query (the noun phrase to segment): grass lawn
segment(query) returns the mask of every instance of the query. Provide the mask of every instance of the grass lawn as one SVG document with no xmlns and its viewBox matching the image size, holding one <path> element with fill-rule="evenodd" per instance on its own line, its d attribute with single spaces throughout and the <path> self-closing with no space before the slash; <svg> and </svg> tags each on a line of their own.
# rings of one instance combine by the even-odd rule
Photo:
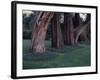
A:
<svg viewBox="0 0 100 80">
<path fill-rule="evenodd" d="M 51 45 L 50 41 L 46 41 L 46 43 L 45 44 L 47 49 L 45 53 L 39 54 L 37 54 L 33 53 L 30 47 L 31 43 L 31 40 L 23 40 L 23 69 L 34 69 L 45 68 L 66 67 L 76 67 L 85 66 L 89 66 L 91 65 L 90 62 L 91 64 L 90 59 L 90 45 L 88 44 L 82 44 L 84 43 L 79 44 L 76 46 L 64 46 L 64 48 L 59 49 L 53 48 L 51 48 L 50 44 Z"/>
</svg>

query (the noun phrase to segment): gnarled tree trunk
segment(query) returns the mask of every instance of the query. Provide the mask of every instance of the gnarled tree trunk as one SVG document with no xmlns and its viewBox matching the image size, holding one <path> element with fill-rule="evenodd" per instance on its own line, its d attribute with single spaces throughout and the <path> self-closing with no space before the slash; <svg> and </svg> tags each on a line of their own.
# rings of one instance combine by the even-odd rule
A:
<svg viewBox="0 0 100 80">
<path fill-rule="evenodd" d="M 48 25 L 52 18 L 54 14 L 53 12 L 40 12 L 36 20 L 36 22 L 33 29 L 32 36 L 32 49 L 34 52 L 41 53 L 45 52 L 45 39 L 48 26 Z"/>
<path fill-rule="evenodd" d="M 82 23 L 74 29 L 74 33 L 75 43 L 77 43 L 80 36 L 81 37 L 85 40 L 83 41 L 86 41 L 88 42 L 88 40 L 87 34 L 89 34 L 91 33 L 86 30 L 89 28 L 90 28 L 90 15 L 88 13 L 86 21 Z"/>
<path fill-rule="evenodd" d="M 86 33 L 87 35 L 86 30 L 86 29 L 89 25 L 91 23 L 87 22 L 87 23 L 79 25 L 74 31 L 75 44 L 76 43 L 77 45 L 78 40 L 80 35 L 82 34 L 82 35 L 86 41 L 87 39 Z"/>
</svg>

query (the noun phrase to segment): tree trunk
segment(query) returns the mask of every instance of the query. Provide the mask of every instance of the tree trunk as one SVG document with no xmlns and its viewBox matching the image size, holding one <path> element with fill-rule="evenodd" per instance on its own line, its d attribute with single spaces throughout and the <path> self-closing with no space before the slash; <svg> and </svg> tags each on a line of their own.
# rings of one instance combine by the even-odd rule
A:
<svg viewBox="0 0 100 80">
<path fill-rule="evenodd" d="M 74 45 L 74 40 L 73 27 L 73 23 L 72 19 L 73 15 L 72 13 L 65 13 L 64 16 L 64 41 L 65 45 Z"/>
<path fill-rule="evenodd" d="M 91 39 L 91 26 L 90 28 L 91 24 L 88 25 L 90 26 L 88 26 L 86 32 L 87 32 L 87 36 L 89 43 Z M 87 22 L 88 20 L 90 24 L 91 19 L 91 15 L 89 14 L 87 14 Z"/>
<path fill-rule="evenodd" d="M 60 19 L 59 15 L 61 15 L 59 13 L 55 13 L 55 14 L 52 20 L 52 47 L 57 48 L 62 48 L 64 45 L 62 34 L 60 24 Z"/>
<path fill-rule="evenodd" d="M 49 12 L 40 12 L 36 20 L 36 22 L 33 29 L 32 34 L 32 50 L 37 53 L 44 53 L 45 51 L 45 39 L 48 26 L 48 25 L 52 18 L 54 14 L 55 13 Z"/>
<path fill-rule="evenodd" d="M 74 35 L 75 41 L 76 45 L 77 44 L 79 37 L 83 32 L 84 36 L 83 35 L 84 39 L 88 40 L 87 39 L 86 34 L 84 34 L 84 32 L 89 25 L 91 23 L 88 22 L 86 23 L 81 25 L 77 27 L 78 28 L 74 31 L 75 37 Z"/>
<path fill-rule="evenodd" d="M 79 26 L 81 23 L 82 25 L 82 19 L 80 17 L 79 13 L 75 13 L 74 20 L 73 18 L 74 28 L 75 28 Z M 80 34 L 78 41 L 84 41 L 86 39 L 85 32 L 87 31 L 83 32 L 84 33 Z M 84 38 L 85 38 L 85 39 L 84 40 Z"/>
<path fill-rule="evenodd" d="M 90 15 L 87 15 L 87 17 L 86 21 L 82 23 L 74 29 L 74 33 L 75 43 L 77 44 L 79 37 L 82 37 L 80 38 L 84 41 L 87 41 L 88 43 L 88 39 L 87 34 L 89 34 L 87 31 L 88 27 L 90 27 Z M 83 38 L 84 39 L 82 39 L 82 38 Z"/>
</svg>

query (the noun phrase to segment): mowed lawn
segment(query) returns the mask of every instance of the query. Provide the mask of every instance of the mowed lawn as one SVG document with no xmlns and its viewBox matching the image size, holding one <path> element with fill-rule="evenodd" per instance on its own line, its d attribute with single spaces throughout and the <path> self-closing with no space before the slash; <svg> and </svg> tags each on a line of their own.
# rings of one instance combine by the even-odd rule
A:
<svg viewBox="0 0 100 80">
<path fill-rule="evenodd" d="M 90 60 L 91 56 L 90 58 L 90 45 L 88 44 L 79 44 L 76 46 L 63 46 L 65 47 L 60 49 L 52 48 L 51 49 L 51 45 L 50 41 L 46 41 L 45 43 L 46 47 L 46 52 L 44 53 L 33 53 L 31 49 L 31 40 L 23 40 L 23 69 L 33 69 L 46 68 L 50 68 L 65 67 L 78 67 L 85 66 L 89 66 L 91 65 L 90 62 L 91 64 Z"/>
</svg>

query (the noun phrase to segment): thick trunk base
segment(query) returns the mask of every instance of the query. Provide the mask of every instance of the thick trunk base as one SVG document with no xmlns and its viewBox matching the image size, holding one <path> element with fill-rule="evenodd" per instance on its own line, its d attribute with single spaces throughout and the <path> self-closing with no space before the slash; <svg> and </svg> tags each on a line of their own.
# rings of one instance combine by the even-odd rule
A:
<svg viewBox="0 0 100 80">
<path fill-rule="evenodd" d="M 33 29 L 32 38 L 32 50 L 37 53 L 44 53 L 45 51 L 45 39 L 47 30 L 49 23 L 50 22 L 52 18 L 54 13 L 50 12 L 40 12 L 40 13 L 37 18 L 36 23 Z"/>
</svg>

